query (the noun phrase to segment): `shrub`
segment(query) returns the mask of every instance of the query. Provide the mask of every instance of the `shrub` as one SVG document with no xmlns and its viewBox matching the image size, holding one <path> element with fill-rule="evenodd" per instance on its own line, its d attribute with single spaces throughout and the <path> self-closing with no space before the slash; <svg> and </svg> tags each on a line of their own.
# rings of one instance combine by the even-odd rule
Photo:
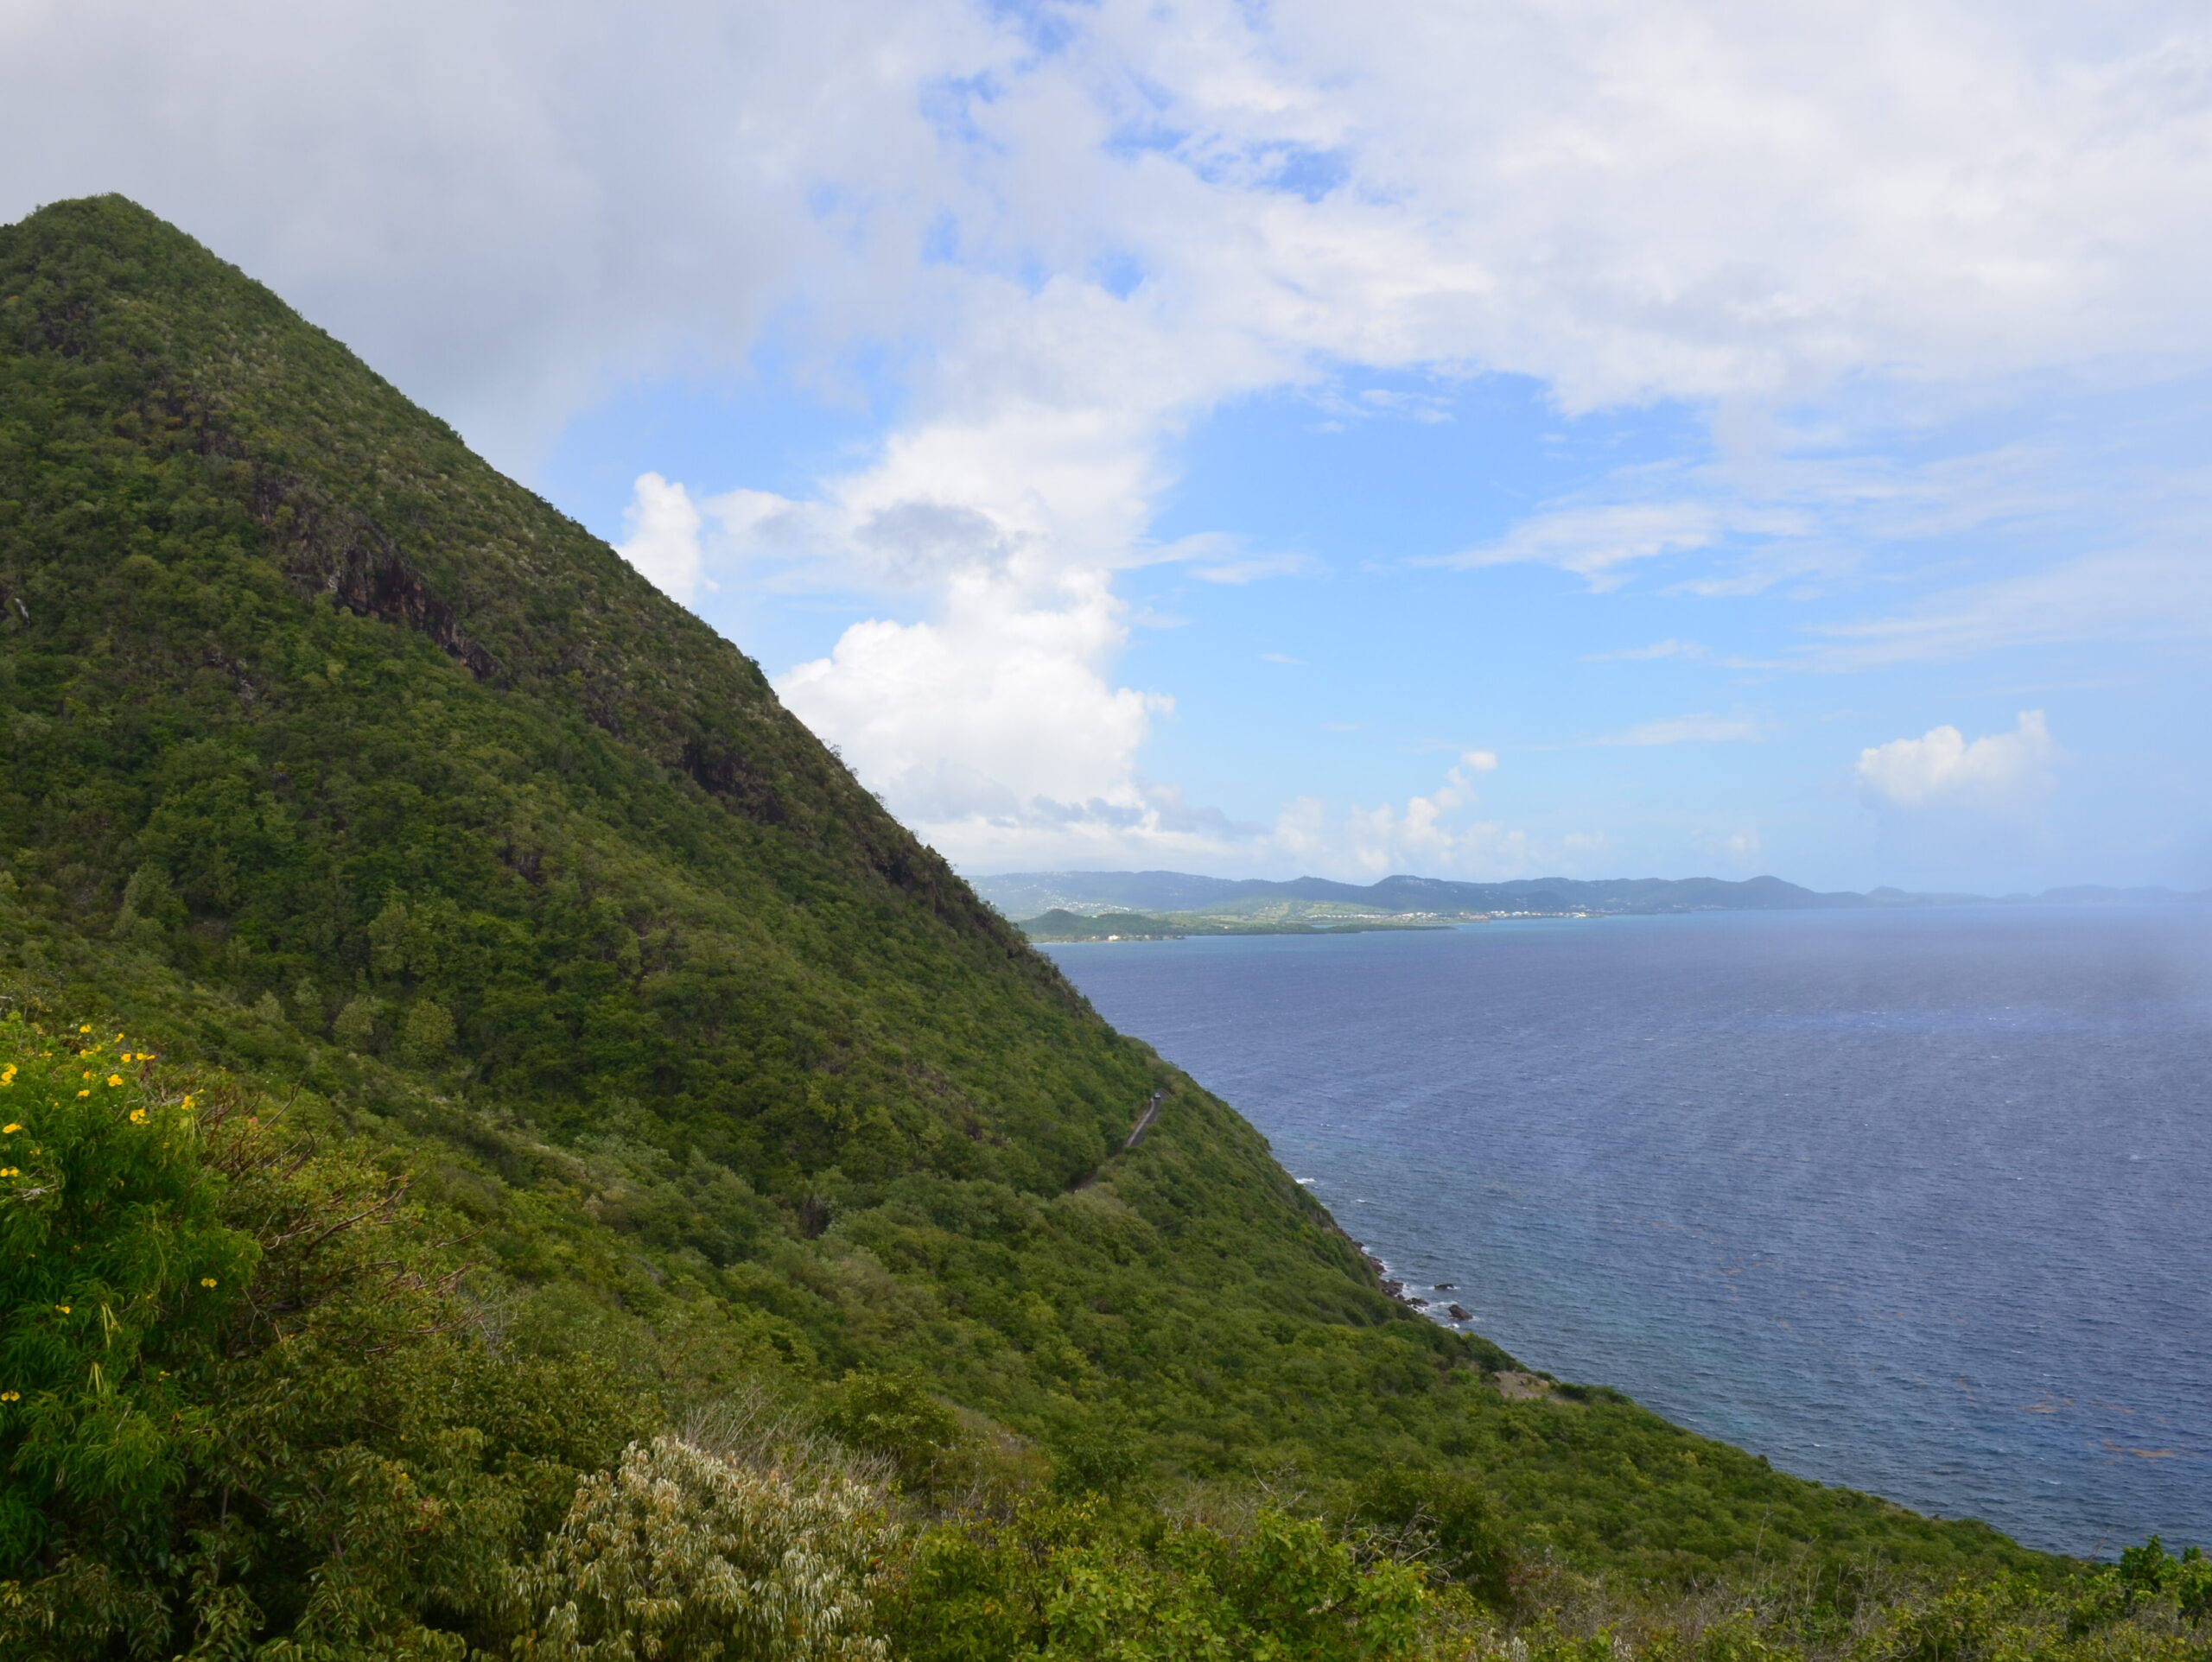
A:
<svg viewBox="0 0 2212 1662">
<path fill-rule="evenodd" d="M 552 1662 L 627 1662 L 644 1658 L 699 1659 L 702 1662 L 874 1662 L 888 1654 L 872 1628 L 871 1589 L 893 1533 L 878 1493 L 837 1478 L 807 1485 L 721 1458 L 677 1438 L 666 1437 L 627 1449 L 618 1469 L 588 1482 L 538 1560 L 514 1573 L 514 1596 L 530 1614 L 517 1654 Z"/>
<path fill-rule="evenodd" d="M 1096 1495 L 1075 1503 L 1030 1504 L 1001 1522 L 973 1519 L 931 1531 L 918 1542 L 889 1623 L 900 1655 L 922 1662 L 1137 1662 L 1262 1658 L 1275 1662 L 1404 1662 L 1421 1653 L 1421 1623 L 1428 1602 L 1420 1570 L 1390 1559 L 1368 1563 L 1319 1523 L 1264 1509 L 1236 1535 L 1190 1522 L 1161 1526 L 1155 1515 L 1111 1511 Z"/>
<path fill-rule="evenodd" d="M 340 1011 L 332 1029 L 332 1037 L 342 1048 L 365 1054 L 375 1048 L 384 1011 L 381 1001 L 367 994 L 359 994 L 347 1001 Z"/>
<path fill-rule="evenodd" d="M 407 1206 L 404 1188 L 377 1166 L 309 1150 L 272 1130 L 257 1101 L 223 1084 L 180 1092 L 124 1039 L 51 1038 L 14 1017 L 0 1023 L 0 1489 L 1 1656 L 28 1659 L 175 1653 L 321 1656 L 402 1652 L 435 1657 L 506 1635 L 509 1560 L 556 1524 L 583 1473 L 606 1463 L 650 1416 L 585 1358 L 562 1364 L 489 1350 L 450 1291 L 456 1273 Z"/>
<path fill-rule="evenodd" d="M 1501 1608 L 1510 1600 L 1513 1559 L 1493 1504 L 1480 1484 L 1463 1471 L 1393 1465 L 1381 1469 L 1359 1488 L 1352 1508 L 1352 1519 L 1376 1532 L 1382 1545 L 1395 1555 L 1421 1562 L 1435 1577 L 1459 1583 L 1484 1603 Z"/>
<path fill-rule="evenodd" d="M 444 1006 L 434 1000 L 422 998 L 410 1005 L 401 1025 L 399 1041 L 402 1058 L 418 1067 L 430 1067 L 444 1062 L 452 1050 L 455 1031 L 453 1020 Z"/>
<path fill-rule="evenodd" d="M 201 1158 L 201 1124 L 191 1096 L 166 1094 L 148 1085 L 145 1053 L 83 1030 L 65 1038 L 43 1036 L 15 1013 L 0 1028 L 0 1568 L 16 1568 L 55 1535 L 90 1534 L 139 1547 L 212 1424 L 207 1390 L 217 1358 L 216 1335 L 259 1255 L 252 1240 L 219 1221 L 218 1186 Z"/>
<path fill-rule="evenodd" d="M 852 1371 L 829 1391 L 823 1430 L 856 1450 L 884 1456 L 895 1462 L 902 1481 L 911 1488 L 926 1488 L 944 1456 L 957 1444 L 960 1427 L 955 1413 L 930 1392 L 917 1374 Z"/>
</svg>

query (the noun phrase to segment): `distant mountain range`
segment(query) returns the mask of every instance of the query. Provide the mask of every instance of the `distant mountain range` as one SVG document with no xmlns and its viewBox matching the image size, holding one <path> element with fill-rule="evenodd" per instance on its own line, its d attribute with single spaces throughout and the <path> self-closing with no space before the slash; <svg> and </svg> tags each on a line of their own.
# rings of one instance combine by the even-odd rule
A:
<svg viewBox="0 0 2212 1662">
<path fill-rule="evenodd" d="M 1967 904 L 2140 903 L 2212 900 L 2212 893 L 2187 894 L 2164 888 L 2082 885 L 1999 897 L 1947 893 L 1914 893 L 1887 886 L 1867 892 L 1817 891 L 1766 875 L 1737 882 L 1712 878 L 1581 880 L 1557 877 L 1478 884 L 1398 874 L 1364 886 L 1308 877 L 1278 882 L 1155 871 L 1021 872 L 971 877 L 969 883 L 981 897 L 1009 918 L 1028 918 L 1054 909 L 1083 915 L 1109 911 L 1231 913 L 1277 908 L 1287 903 L 1327 903 L 1394 915 L 1589 911 L 1613 913 L 1891 908 Z"/>
</svg>

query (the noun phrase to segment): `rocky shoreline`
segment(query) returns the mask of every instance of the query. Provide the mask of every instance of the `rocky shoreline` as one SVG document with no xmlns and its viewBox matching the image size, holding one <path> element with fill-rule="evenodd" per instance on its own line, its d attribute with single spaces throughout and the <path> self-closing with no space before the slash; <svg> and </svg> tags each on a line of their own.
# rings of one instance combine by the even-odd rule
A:
<svg viewBox="0 0 2212 1662">
<path fill-rule="evenodd" d="M 1359 1249 L 1362 1259 L 1375 1273 L 1383 1291 L 1392 1298 L 1414 1309 L 1430 1314 L 1439 1308 L 1433 1302 L 1414 1292 L 1403 1280 L 1388 1275 L 1388 1264 L 1370 1252 L 1361 1243 Z M 1472 1320 L 1471 1312 L 1453 1300 L 1440 1306 L 1452 1322 L 1464 1323 Z M 1455 1283 L 1446 1282 L 1433 1285 L 1431 1291 L 1452 1291 L 1457 1290 Z"/>
</svg>

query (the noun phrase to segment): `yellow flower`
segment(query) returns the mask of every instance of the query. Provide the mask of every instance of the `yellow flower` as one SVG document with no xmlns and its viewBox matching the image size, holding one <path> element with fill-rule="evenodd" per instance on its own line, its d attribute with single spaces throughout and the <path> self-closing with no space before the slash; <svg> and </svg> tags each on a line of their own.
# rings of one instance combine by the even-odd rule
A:
<svg viewBox="0 0 2212 1662">
<path fill-rule="evenodd" d="M 89 1033 L 92 1030 L 89 1024 L 80 1025 L 79 1030 L 79 1033 Z"/>
<path fill-rule="evenodd" d="M 19 1168 L 8 1167 L 10 1168 L 0 1169 L 0 1177 L 11 1177 L 20 1175 Z"/>
<path fill-rule="evenodd" d="M 180 1106 L 184 1110 L 189 1111 L 194 1107 L 194 1099 L 190 1094 L 187 1094 L 183 1098 Z"/>
<path fill-rule="evenodd" d="M 110 1088 L 118 1088 L 124 1083 L 119 1075 L 111 1075 L 106 1082 Z"/>
<path fill-rule="evenodd" d="M 66 1314 L 71 1313 L 71 1306 L 65 1304 L 59 1304 L 54 1307 L 61 1313 Z"/>
<path fill-rule="evenodd" d="M 8 1086 L 12 1084 L 18 1070 L 16 1064 L 10 1063 L 3 1069 L 0 1069 L 0 1086 Z"/>
<path fill-rule="evenodd" d="M 10 1390 L 0 1393 L 0 1401 L 14 1402 L 20 1399 L 20 1392 Z"/>
<path fill-rule="evenodd" d="M 19 1123 L 10 1123 L 3 1127 L 0 1127 L 0 1134 L 14 1134 L 22 1130 Z"/>
<path fill-rule="evenodd" d="M 89 1070 L 85 1070 L 79 1076 L 89 1081 L 93 1077 L 92 1072 Z"/>
<path fill-rule="evenodd" d="M 145 1124 L 148 1118 L 147 1110 L 142 1107 L 132 1110 L 128 1117 L 132 1124 Z"/>
<path fill-rule="evenodd" d="M 210 1277 L 202 1277 L 200 1284 L 203 1287 L 212 1289 L 218 1285 L 216 1278 Z"/>
<path fill-rule="evenodd" d="M 89 1088 L 85 1089 L 81 1089 L 76 1093 L 77 1097 L 81 1098 L 87 1097 L 92 1094 Z"/>
</svg>

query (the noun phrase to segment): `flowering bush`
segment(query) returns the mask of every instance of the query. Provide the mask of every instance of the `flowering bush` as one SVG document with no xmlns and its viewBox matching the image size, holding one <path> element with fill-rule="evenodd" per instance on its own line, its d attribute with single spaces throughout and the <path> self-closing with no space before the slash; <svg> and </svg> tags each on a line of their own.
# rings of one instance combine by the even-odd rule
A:
<svg viewBox="0 0 2212 1662">
<path fill-rule="evenodd" d="M 617 1470 L 595 1477 L 579 1492 L 568 1518 L 536 1562 L 517 1571 L 514 1590 L 532 1617 L 518 1653 L 550 1662 L 880 1662 L 888 1652 L 872 1630 L 871 1583 L 895 1534 L 876 1491 L 835 1476 L 807 1482 L 726 1460 L 677 1438 L 665 1437 L 629 1448 Z"/>
<path fill-rule="evenodd" d="M 41 1546 L 58 1523 L 128 1538 L 146 1529 L 210 1424 L 204 1391 L 218 1329 L 259 1256 L 253 1240 L 219 1221 L 216 1185 L 200 1156 L 200 1121 L 191 1096 L 156 1089 L 145 1066 L 153 1059 L 119 1033 L 43 1033 L 15 1013 L 0 1023 L 0 1559 L 13 1566 Z"/>
</svg>

